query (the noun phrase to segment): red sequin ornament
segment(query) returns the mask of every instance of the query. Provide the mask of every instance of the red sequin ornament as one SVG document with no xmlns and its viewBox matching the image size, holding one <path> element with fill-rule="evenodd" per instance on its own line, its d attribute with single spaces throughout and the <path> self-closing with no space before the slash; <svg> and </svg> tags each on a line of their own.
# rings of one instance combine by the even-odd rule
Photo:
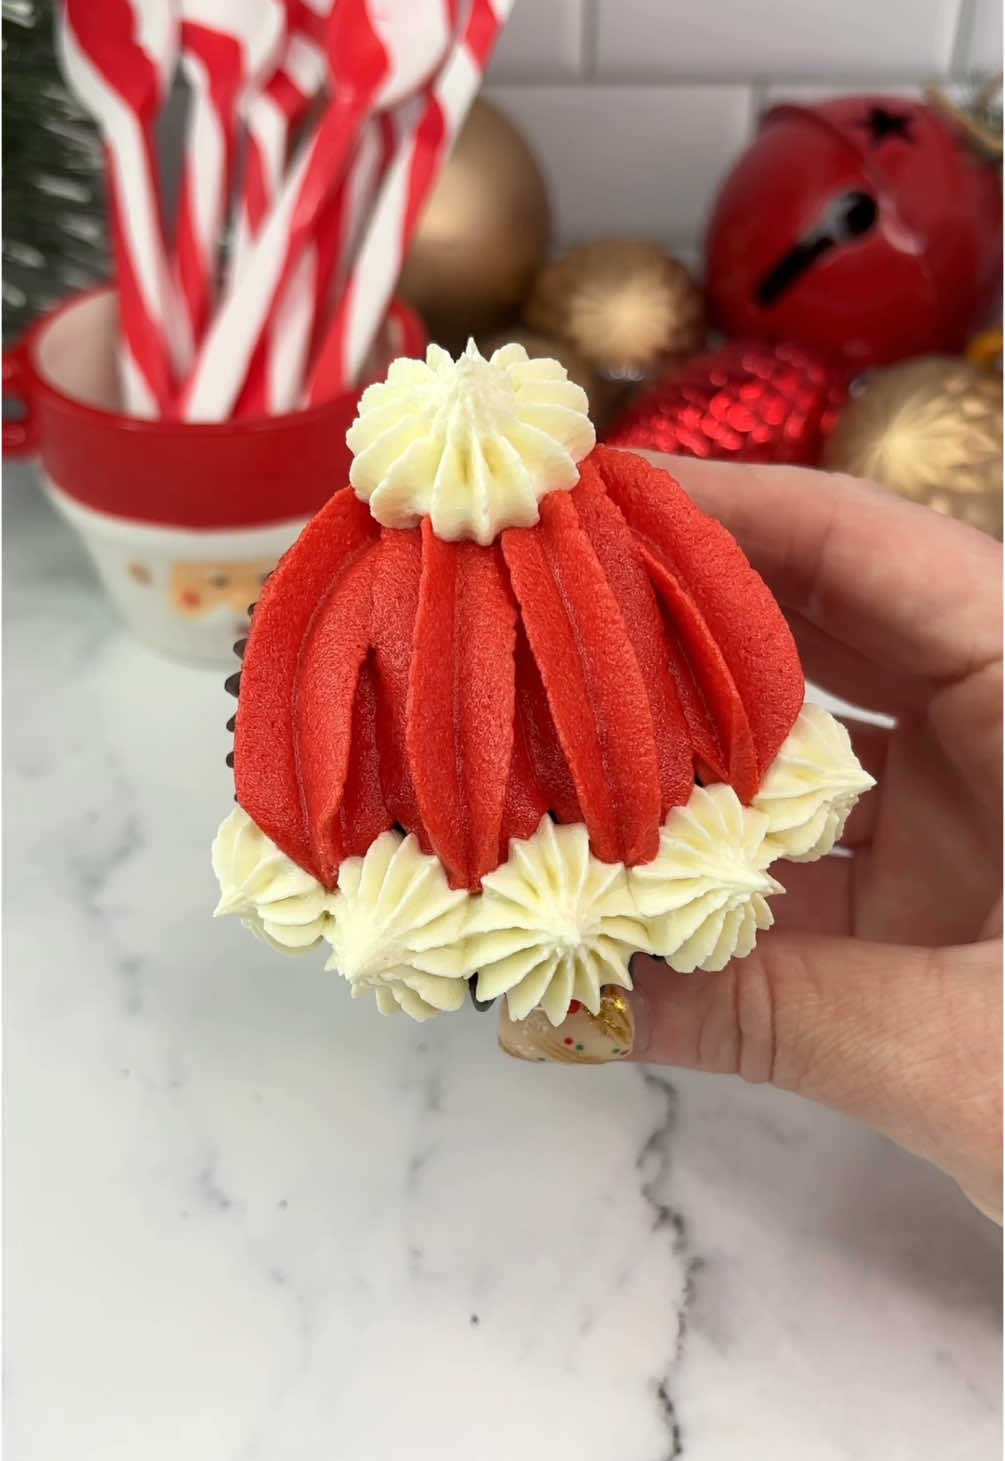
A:
<svg viewBox="0 0 1005 1461">
<path fill-rule="evenodd" d="M 733 343 L 693 358 L 642 393 L 605 435 L 609 444 L 712 459 L 752 462 L 815 465 L 847 393 L 848 371 L 807 349 L 790 344 Z"/>
</svg>

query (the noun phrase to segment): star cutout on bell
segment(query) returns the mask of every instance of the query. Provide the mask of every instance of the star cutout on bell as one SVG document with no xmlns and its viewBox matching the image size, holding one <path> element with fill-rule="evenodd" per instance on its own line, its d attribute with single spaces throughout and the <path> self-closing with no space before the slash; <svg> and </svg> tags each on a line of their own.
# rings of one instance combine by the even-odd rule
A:
<svg viewBox="0 0 1005 1461">
<path fill-rule="evenodd" d="M 907 142 L 913 142 L 910 118 L 902 113 L 896 113 L 882 106 L 877 105 L 870 108 L 862 124 L 869 131 L 872 142 L 876 144 L 895 136 Z"/>
</svg>

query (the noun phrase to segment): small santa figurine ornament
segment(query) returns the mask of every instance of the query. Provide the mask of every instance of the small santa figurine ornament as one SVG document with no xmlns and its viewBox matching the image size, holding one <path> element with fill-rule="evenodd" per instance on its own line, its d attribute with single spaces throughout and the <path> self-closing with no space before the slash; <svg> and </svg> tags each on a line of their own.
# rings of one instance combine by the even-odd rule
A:
<svg viewBox="0 0 1005 1461">
<path fill-rule="evenodd" d="M 239 676 L 233 759 L 237 805 L 221 826 L 212 853 L 222 892 L 220 906 L 282 951 L 329 945 L 329 964 L 358 995 L 371 990 L 382 1013 L 403 1010 L 418 1020 L 461 1007 L 470 991 L 480 1005 L 504 995 L 510 1022 L 543 1017 L 556 1026 L 578 1005 L 595 1014 L 610 992 L 631 987 L 631 956 L 645 950 L 680 971 L 713 970 L 749 952 L 770 921 L 776 859 L 816 859 L 831 850 L 858 795 L 870 785 L 839 722 L 805 700 L 798 652 L 776 601 L 724 528 L 700 512 L 673 478 L 632 453 L 596 446 L 585 395 L 559 364 L 509 344 L 484 360 L 472 344 L 458 361 L 433 345 L 424 360 L 399 359 L 363 396 L 348 438 L 354 465 L 269 579 L 255 610 Z"/>
</svg>

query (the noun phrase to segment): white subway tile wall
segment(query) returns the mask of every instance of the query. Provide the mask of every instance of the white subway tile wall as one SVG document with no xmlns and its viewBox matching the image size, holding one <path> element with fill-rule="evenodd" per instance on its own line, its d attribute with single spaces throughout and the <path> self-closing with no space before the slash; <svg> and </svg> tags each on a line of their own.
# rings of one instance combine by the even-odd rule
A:
<svg viewBox="0 0 1005 1461">
<path fill-rule="evenodd" d="M 491 74 L 495 80 L 523 82 L 544 79 L 578 78 L 584 71 L 584 43 L 585 37 L 584 0 L 518 0 L 493 55 Z"/>
<path fill-rule="evenodd" d="M 1003 10 L 1001 0 L 973 0 L 972 15 L 963 19 L 965 23 L 969 18 L 969 27 L 964 23 L 965 50 L 963 56 L 963 64 L 971 68 L 987 69 L 993 72 L 1001 69 L 1003 41 Z"/>
<path fill-rule="evenodd" d="M 653 78 L 661 73 L 677 78 L 738 79 L 755 74 L 809 79 L 850 72 L 866 77 L 891 73 L 909 77 L 929 71 L 942 72 L 950 65 L 958 20 L 959 0 L 805 0 L 669 0 L 600 0 L 597 19 L 596 66 L 599 76 Z"/>
<path fill-rule="evenodd" d="M 553 201 L 556 235 L 563 242 L 580 241 L 606 234 L 644 236 L 675 243 L 697 235 L 717 184 L 750 127 L 753 96 L 751 88 L 703 86 L 595 86 L 502 86 L 489 88 L 486 95 L 516 123 L 543 167 Z"/>
<path fill-rule="evenodd" d="M 954 93 L 975 74 L 991 74 L 1002 68 L 1002 0 L 518 0 L 489 72 L 486 94 L 517 123 L 541 162 L 553 194 L 557 243 L 566 244 L 605 234 L 643 235 L 691 252 L 700 237 L 707 207 L 733 157 L 743 147 L 763 106 L 787 96 L 804 100 L 860 90 L 910 95 L 934 80 Z"/>
</svg>

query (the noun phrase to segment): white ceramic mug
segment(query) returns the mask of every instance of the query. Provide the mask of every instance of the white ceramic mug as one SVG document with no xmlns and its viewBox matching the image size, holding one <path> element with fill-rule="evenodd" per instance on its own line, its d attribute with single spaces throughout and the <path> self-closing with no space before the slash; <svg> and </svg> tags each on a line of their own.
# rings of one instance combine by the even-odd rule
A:
<svg viewBox="0 0 1005 1461">
<path fill-rule="evenodd" d="M 138 419 L 121 413 L 117 379 L 118 321 L 115 291 L 105 287 L 75 297 L 41 319 L 3 360 L 4 392 L 23 401 L 24 417 L 3 422 L 3 447 L 7 456 L 37 456 L 44 489 L 82 539 L 109 594 L 135 635 L 153 648 L 177 658 L 224 665 L 233 664 L 233 643 L 247 632 L 247 608 L 256 600 L 262 581 L 311 516 L 336 491 L 347 486 L 350 459 L 344 436 L 354 417 L 360 389 L 309 409 L 278 416 L 209 423 Z M 404 305 L 393 302 L 380 345 L 378 374 L 396 354 L 423 354 L 426 340 L 420 322 Z"/>
</svg>

